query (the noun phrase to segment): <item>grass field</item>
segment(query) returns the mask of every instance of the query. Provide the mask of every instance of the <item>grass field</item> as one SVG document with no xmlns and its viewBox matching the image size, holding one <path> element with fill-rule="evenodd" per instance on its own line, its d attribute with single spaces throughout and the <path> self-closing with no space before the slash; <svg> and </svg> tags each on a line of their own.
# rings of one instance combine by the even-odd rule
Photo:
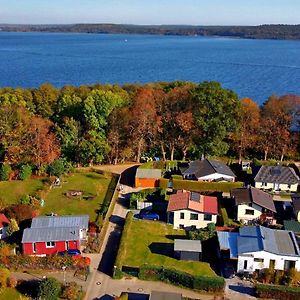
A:
<svg viewBox="0 0 300 300">
<path fill-rule="evenodd" d="M 22 299 L 29 299 L 17 291 L 16 289 L 12 288 L 2 288 L 4 289 L 0 289 L 0 300 L 15 300 L 20 299 L 21 295 L 22 297 Z"/>
<path fill-rule="evenodd" d="M 63 177 L 61 187 L 55 187 L 50 190 L 45 199 L 45 204 L 41 212 L 45 214 L 53 212 L 60 215 L 69 214 L 89 214 L 91 222 L 95 220 L 96 214 L 95 210 L 99 209 L 105 197 L 111 178 L 103 176 L 103 175 L 91 172 L 75 173 L 69 176 Z M 74 190 L 83 192 L 83 196 L 67 197 L 65 193 Z"/>
<path fill-rule="evenodd" d="M 185 230 L 174 230 L 171 225 L 169 225 L 159 222 L 140 220 L 133 220 L 128 228 L 127 238 L 124 243 L 123 251 L 118 254 L 117 263 L 120 266 L 138 267 L 146 263 L 150 265 L 155 265 L 173 268 L 193 275 L 216 276 L 216 275 L 208 263 L 202 262 L 180 261 L 173 258 L 173 247 L 175 238 L 185 238 Z"/>
<path fill-rule="evenodd" d="M 34 193 L 36 191 L 43 188 L 43 183 L 41 179 L 28 179 L 30 180 L 22 181 L 17 180 L 13 181 L 6 181 L 0 182 L 0 198 L 4 200 L 6 205 L 7 204 L 13 204 L 18 202 L 22 196 Z"/>
</svg>

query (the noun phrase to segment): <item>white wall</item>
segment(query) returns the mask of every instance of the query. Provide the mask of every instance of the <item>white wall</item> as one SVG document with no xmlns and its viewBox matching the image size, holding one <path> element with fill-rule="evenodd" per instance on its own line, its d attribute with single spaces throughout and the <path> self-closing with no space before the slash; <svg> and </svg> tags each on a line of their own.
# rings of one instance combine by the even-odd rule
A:
<svg viewBox="0 0 300 300">
<path fill-rule="evenodd" d="M 244 204 L 240 204 L 242 205 L 238 205 L 237 212 L 237 217 L 238 221 L 243 221 L 245 222 L 256 219 L 260 217 L 262 212 L 262 208 L 261 207 L 256 205 L 257 204 L 253 204 L 252 207 L 248 205 Z M 252 210 L 254 211 L 254 215 L 249 215 L 245 214 L 246 210 L 247 209 Z"/>
<path fill-rule="evenodd" d="M 222 178 L 228 179 L 226 180 L 228 181 L 234 182 L 235 181 L 235 177 L 226 175 L 225 174 L 215 173 L 213 174 L 212 174 L 205 176 L 197 178 L 199 182 L 200 181 L 212 181 Z"/>
<path fill-rule="evenodd" d="M 287 184 L 281 184 L 280 183 L 279 188 L 281 191 L 285 191 L 296 192 L 297 190 L 298 184 L 294 184 L 289 187 Z M 265 189 L 272 190 L 270 189 L 274 190 L 274 183 L 267 183 L 267 185 L 265 185 L 261 182 L 255 182 L 255 187 L 261 189 Z"/>
<path fill-rule="evenodd" d="M 269 268 L 270 260 L 275 260 L 275 269 L 278 270 L 284 270 L 284 264 L 285 260 L 289 260 L 296 261 L 295 269 L 296 268 L 299 272 L 300 270 L 300 257 L 294 256 L 283 256 L 274 254 L 264 251 L 259 251 L 257 252 L 248 253 L 241 255 L 239 255 L 238 259 L 237 272 L 244 272 L 244 271 L 252 273 L 253 272 L 257 269 L 261 270 L 259 269 Z M 264 259 L 263 263 L 254 261 L 255 258 L 262 258 Z M 244 261 L 247 260 L 247 269 L 244 269 Z"/>
<path fill-rule="evenodd" d="M 174 212 L 174 221 L 173 225 L 174 229 L 179 229 L 180 227 L 180 225 L 184 225 L 184 227 L 189 227 L 194 226 L 197 228 L 204 228 L 210 223 L 216 223 L 217 219 L 217 215 L 212 215 L 212 220 L 210 221 L 205 221 L 204 219 L 204 215 L 203 213 L 199 213 L 189 210 L 180 210 Z M 190 220 L 190 217 L 191 213 L 199 215 L 198 216 L 198 220 Z M 184 219 L 180 219 L 180 213 L 184 213 Z"/>
</svg>

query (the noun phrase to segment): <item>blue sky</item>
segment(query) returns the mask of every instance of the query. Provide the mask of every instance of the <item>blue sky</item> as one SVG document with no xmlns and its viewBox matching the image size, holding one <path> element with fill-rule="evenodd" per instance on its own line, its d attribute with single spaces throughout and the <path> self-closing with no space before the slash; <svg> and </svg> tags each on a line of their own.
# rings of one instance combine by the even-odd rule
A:
<svg viewBox="0 0 300 300">
<path fill-rule="evenodd" d="M 90 23 L 104 23 L 109 22 L 113 23 L 142 24 L 181 24 L 204 25 L 254 25 L 271 23 L 300 24 L 300 0 L 146 0 L 31 0 L 0 0 L 0 23 L 45 23 L 77 23 L 81 22 Z"/>
</svg>

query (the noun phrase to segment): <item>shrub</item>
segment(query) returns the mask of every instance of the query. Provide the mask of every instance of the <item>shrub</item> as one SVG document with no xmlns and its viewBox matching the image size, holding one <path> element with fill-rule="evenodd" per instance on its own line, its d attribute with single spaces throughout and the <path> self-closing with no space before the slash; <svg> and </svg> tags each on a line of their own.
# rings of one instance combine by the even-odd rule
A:
<svg viewBox="0 0 300 300">
<path fill-rule="evenodd" d="M 162 178 L 160 179 L 159 180 L 159 187 L 163 189 L 167 189 L 168 187 L 169 179 Z"/>
<path fill-rule="evenodd" d="M 273 285 L 257 284 L 256 287 L 256 292 L 259 298 L 265 298 L 280 299 L 291 300 L 296 300 L 300 299 L 300 288 L 293 287 L 279 286 Z"/>
<path fill-rule="evenodd" d="M 4 212 L 7 217 L 11 219 L 16 219 L 16 220 L 18 224 L 22 221 L 33 218 L 32 217 L 34 212 L 33 208 L 29 205 L 21 204 L 15 204 L 5 208 Z"/>
<path fill-rule="evenodd" d="M 9 180 L 11 172 L 12 172 L 12 170 L 10 166 L 11 165 L 5 164 L 1 164 L 0 167 L 0 181 L 5 181 Z"/>
<path fill-rule="evenodd" d="M 14 288 L 16 287 L 18 282 L 16 278 L 12 276 L 10 276 L 7 280 L 7 286 L 10 288 Z"/>
<path fill-rule="evenodd" d="M 16 220 L 12 218 L 11 220 L 10 218 L 10 222 L 8 226 L 7 231 L 8 236 L 12 235 L 15 232 L 19 230 L 19 228 L 18 224 Z"/>
<path fill-rule="evenodd" d="M 20 167 L 19 175 L 19 179 L 21 180 L 25 180 L 31 177 L 32 173 L 32 167 L 30 165 L 26 164 Z"/>
<path fill-rule="evenodd" d="M 4 268 L 0 268 L 0 288 L 4 288 L 8 286 L 7 285 L 8 279 L 10 275 L 10 271 L 8 269 Z"/>
<path fill-rule="evenodd" d="M 38 295 L 39 299 L 48 300 L 56 300 L 58 299 L 61 292 L 61 283 L 57 280 L 54 278 L 48 278 L 40 282 L 38 289 Z"/>
<path fill-rule="evenodd" d="M 65 167 L 64 162 L 62 159 L 60 159 L 53 161 L 48 167 L 48 171 L 49 175 L 58 177 L 62 175 L 65 171 Z"/>
<path fill-rule="evenodd" d="M 24 195 L 20 198 L 19 203 L 21 204 L 30 205 L 31 200 L 29 195 Z"/>
<path fill-rule="evenodd" d="M 80 286 L 75 282 L 71 282 L 66 286 L 64 287 L 62 295 L 62 298 L 65 299 L 71 300 L 75 300 L 79 299 L 81 292 L 81 286 Z"/>
</svg>

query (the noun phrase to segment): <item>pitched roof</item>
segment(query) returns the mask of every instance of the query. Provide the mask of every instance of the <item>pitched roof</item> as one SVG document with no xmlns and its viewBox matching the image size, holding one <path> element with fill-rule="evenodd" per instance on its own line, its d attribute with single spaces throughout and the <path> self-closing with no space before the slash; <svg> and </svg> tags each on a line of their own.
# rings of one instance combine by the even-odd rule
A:
<svg viewBox="0 0 300 300">
<path fill-rule="evenodd" d="M 231 191 L 231 195 L 234 199 L 236 205 L 247 204 L 253 203 L 259 206 L 267 209 L 273 212 L 277 212 L 274 204 L 273 197 L 269 194 L 259 189 L 252 187 L 248 187 L 250 188 L 240 188 L 234 189 Z"/>
<path fill-rule="evenodd" d="M 43 242 L 58 241 L 71 241 L 78 240 L 80 239 L 79 228 L 80 227 L 55 227 L 51 228 L 26 228 L 23 233 L 22 242 L 23 243 Z"/>
<path fill-rule="evenodd" d="M 300 252 L 294 233 L 290 231 L 282 230 L 276 230 L 268 228 L 262 226 L 258 226 L 252 227 L 248 226 L 246 227 L 240 228 L 240 234 L 237 239 L 238 245 L 238 253 L 240 254 L 247 253 L 251 252 L 264 251 L 279 255 L 294 256 L 300 256 Z"/>
<path fill-rule="evenodd" d="M 237 238 L 239 234 L 238 232 L 231 232 L 221 231 L 217 231 L 217 235 L 221 251 L 222 250 L 229 250 L 230 252 L 230 258 L 237 258 L 238 256 L 237 242 Z"/>
<path fill-rule="evenodd" d="M 154 179 L 158 179 L 162 177 L 162 170 L 160 169 L 146 169 L 138 168 L 136 172 L 136 178 L 141 178 L 150 179 L 148 178 Z"/>
<path fill-rule="evenodd" d="M 197 252 L 202 252 L 202 245 L 200 240 L 191 240 L 179 239 L 175 239 L 174 242 L 174 251 L 178 251 Z"/>
<path fill-rule="evenodd" d="M 168 212 L 186 209 L 191 210 L 202 213 L 218 214 L 218 205 L 216 197 L 201 195 L 198 193 L 187 191 L 177 191 L 177 193 L 170 196 L 167 210 Z"/>
<path fill-rule="evenodd" d="M 294 169 L 290 167 L 280 166 L 262 166 L 259 170 L 257 174 L 254 179 L 255 182 L 280 183 L 278 184 L 294 184 L 299 183 L 299 178 L 296 173 Z"/>
<path fill-rule="evenodd" d="M 0 228 L 2 228 L 8 225 L 10 222 L 4 214 L 0 214 Z"/>
<path fill-rule="evenodd" d="M 36 217 L 32 219 L 31 228 L 45 228 L 64 227 L 78 227 L 82 229 L 84 228 L 88 228 L 89 216 L 87 215 L 67 215 L 65 216 L 46 216 Z"/>
<path fill-rule="evenodd" d="M 192 161 L 190 164 L 189 168 L 185 171 L 184 170 L 183 175 L 193 175 L 197 177 L 198 178 L 202 177 L 216 173 L 223 174 L 229 176 L 235 177 L 235 175 L 232 171 L 227 165 L 220 161 L 215 160 L 203 159 L 205 160 L 200 160 Z"/>
</svg>

